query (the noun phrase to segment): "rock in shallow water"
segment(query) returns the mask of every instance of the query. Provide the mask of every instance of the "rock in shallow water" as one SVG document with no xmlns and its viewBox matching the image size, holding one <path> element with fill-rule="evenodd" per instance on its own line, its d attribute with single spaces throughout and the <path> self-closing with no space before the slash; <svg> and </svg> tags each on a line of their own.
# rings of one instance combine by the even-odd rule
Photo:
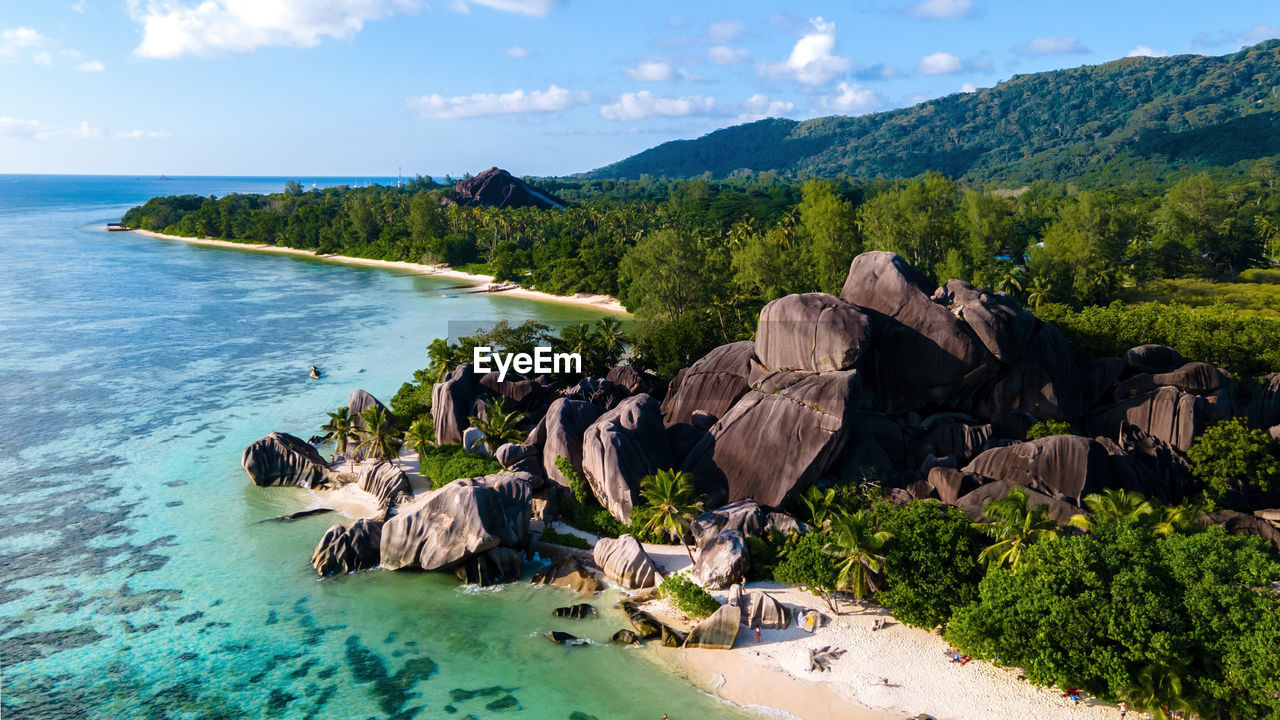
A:
<svg viewBox="0 0 1280 720">
<path fill-rule="evenodd" d="M 559 586 L 577 591 L 581 596 L 593 595 L 602 589 L 601 581 L 584 568 L 578 558 L 572 555 L 566 554 L 555 559 L 552 564 L 534 574 L 531 581 L 534 584 Z"/>
<path fill-rule="evenodd" d="M 380 547 L 382 523 L 376 520 L 362 519 L 346 526 L 339 524 L 328 529 L 313 553 L 311 561 L 314 569 L 321 577 L 354 572 L 361 570 L 377 567 L 380 561 Z"/>
<path fill-rule="evenodd" d="M 274 432 L 244 448 L 242 455 L 242 466 L 254 484 L 258 486 L 295 486 L 305 488 L 325 487 L 329 484 L 331 472 L 318 451 L 300 438 L 281 432 Z"/>
</svg>

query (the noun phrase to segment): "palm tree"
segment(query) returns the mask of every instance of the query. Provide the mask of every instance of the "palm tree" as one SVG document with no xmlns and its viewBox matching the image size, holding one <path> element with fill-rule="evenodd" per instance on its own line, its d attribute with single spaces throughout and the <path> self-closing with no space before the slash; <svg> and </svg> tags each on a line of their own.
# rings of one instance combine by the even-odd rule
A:
<svg viewBox="0 0 1280 720">
<path fill-rule="evenodd" d="M 1137 684 L 1127 690 L 1127 700 L 1135 711 L 1149 713 L 1154 720 L 1171 720 L 1173 712 L 1194 711 L 1182 696 L 1182 683 L 1180 677 L 1170 669 L 1148 664 L 1140 670 L 1136 679 Z"/>
<path fill-rule="evenodd" d="M 1048 300 L 1052 292 L 1052 284 L 1042 276 L 1037 275 L 1030 284 L 1027 289 L 1027 301 L 1033 308 L 1038 309 Z"/>
<path fill-rule="evenodd" d="M 878 590 L 872 577 L 884 568 L 885 558 L 877 554 L 892 537 L 888 531 L 878 530 L 870 512 L 865 509 L 857 512 L 838 515 L 831 520 L 829 539 L 823 550 L 840 560 L 837 588 L 851 592 L 860 603 L 866 596 Z"/>
<path fill-rule="evenodd" d="M 490 453 L 494 453 L 500 447 L 509 442 L 522 442 L 527 434 L 517 429 L 517 425 L 524 420 L 526 413 L 515 410 L 507 410 L 505 397 L 499 397 L 485 403 L 487 419 L 476 416 L 469 417 L 470 426 L 481 430 L 485 436 L 484 442 Z"/>
<path fill-rule="evenodd" d="M 1152 530 L 1157 534 L 1192 533 L 1202 528 L 1201 516 L 1206 512 L 1202 504 L 1194 502 L 1187 502 L 1181 505 L 1173 506 L 1163 506 L 1158 509 L 1158 515 Z"/>
<path fill-rule="evenodd" d="M 344 406 L 339 408 L 334 412 L 328 413 L 329 420 L 320 428 L 326 433 L 326 439 L 334 444 L 339 455 L 346 455 L 348 443 L 355 435 L 355 429 L 349 416 L 349 408 Z"/>
<path fill-rule="evenodd" d="M 610 358 L 617 358 L 621 357 L 627 337 L 623 331 L 621 322 L 615 317 L 607 317 L 597 321 L 594 332 L 596 344 L 603 355 Z"/>
<path fill-rule="evenodd" d="M 984 509 L 984 513 L 992 521 L 975 523 L 973 527 L 997 541 L 980 552 L 979 561 L 989 565 L 994 559 L 996 566 L 1008 565 L 1015 569 L 1019 567 L 1023 550 L 1035 541 L 1057 537 L 1057 524 L 1048 516 L 1043 506 L 1029 507 L 1026 492 L 1021 488 L 1014 488 L 1001 500 L 990 502 Z"/>
<path fill-rule="evenodd" d="M 800 497 L 800 501 L 808 511 L 811 523 L 817 528 L 825 528 L 829 525 L 836 501 L 836 490 L 832 487 L 823 492 L 815 486 L 810 486 Z"/>
<path fill-rule="evenodd" d="M 427 448 L 434 444 L 435 440 L 434 426 L 431 418 L 424 415 L 413 420 L 404 434 L 404 442 L 408 445 L 422 458 L 426 454 Z"/>
<path fill-rule="evenodd" d="M 428 371 L 429 379 L 434 383 L 442 382 L 443 377 L 452 369 L 455 348 L 444 339 L 436 338 L 428 345 L 427 352 L 429 363 Z"/>
<path fill-rule="evenodd" d="M 703 501 L 694 497 L 693 485 L 690 476 L 682 471 L 661 470 L 641 479 L 641 495 L 646 505 L 640 512 L 644 521 L 643 531 L 663 534 L 674 539 L 679 539 L 684 546 L 691 562 L 695 562 L 686 536 L 692 533 L 692 520 L 702 512 Z"/>
<path fill-rule="evenodd" d="M 1080 513 L 1070 519 L 1069 524 L 1086 531 L 1091 531 L 1096 522 L 1112 522 L 1123 527 L 1131 527 L 1139 524 L 1154 513 L 1154 506 L 1140 494 L 1122 489 L 1109 489 L 1101 493 L 1088 495 L 1083 499 L 1084 505 L 1094 514 L 1094 520 Z"/>
<path fill-rule="evenodd" d="M 384 460 L 397 458 L 402 442 L 395 430 L 389 417 L 384 409 L 376 405 L 368 408 L 359 415 L 364 427 L 363 433 L 364 438 L 357 447 L 366 450 L 368 457 Z"/>
<path fill-rule="evenodd" d="M 1015 295 L 1022 291 L 1021 277 L 1023 273 L 1022 267 L 1007 263 L 1006 265 L 1007 269 L 1002 273 L 996 283 L 996 290 Z"/>
</svg>

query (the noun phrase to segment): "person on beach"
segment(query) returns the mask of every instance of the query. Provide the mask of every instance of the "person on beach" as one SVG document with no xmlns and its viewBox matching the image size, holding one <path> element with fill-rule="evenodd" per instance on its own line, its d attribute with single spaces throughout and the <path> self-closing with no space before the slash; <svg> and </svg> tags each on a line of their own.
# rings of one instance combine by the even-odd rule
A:
<svg viewBox="0 0 1280 720">
<path fill-rule="evenodd" d="M 1128 706 L 1126 701 L 1121 701 L 1119 704 L 1120 718 L 1124 719 L 1127 715 Z"/>
<path fill-rule="evenodd" d="M 756 642 L 759 643 L 761 642 L 762 635 L 760 627 L 757 624 L 754 628 L 756 638 Z"/>
</svg>

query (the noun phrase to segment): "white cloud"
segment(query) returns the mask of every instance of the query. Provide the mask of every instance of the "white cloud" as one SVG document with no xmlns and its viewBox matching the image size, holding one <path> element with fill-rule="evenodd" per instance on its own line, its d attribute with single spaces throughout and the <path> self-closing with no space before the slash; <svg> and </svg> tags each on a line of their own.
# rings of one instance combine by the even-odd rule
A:
<svg viewBox="0 0 1280 720">
<path fill-rule="evenodd" d="M 136 130 L 108 133 L 86 121 L 70 126 L 45 125 L 35 120 L 6 117 L 0 117 L 0 139 L 10 139 L 44 141 L 64 139 L 79 140 L 89 140 L 109 137 L 120 139 L 150 139 L 171 137 L 169 132 Z"/>
<path fill-rule="evenodd" d="M 926 75 L 940 75 L 961 72 L 965 67 L 963 61 L 955 55 L 945 52 L 936 52 L 923 57 L 917 65 L 917 71 Z"/>
<path fill-rule="evenodd" d="M 95 60 L 84 62 L 76 66 L 77 70 L 85 72 L 102 72 L 106 69 L 104 64 L 100 61 Z"/>
<path fill-rule="evenodd" d="M 766 118 L 784 116 L 792 112 L 795 106 L 793 102 L 775 100 L 771 102 L 766 95 L 756 93 L 742 103 L 740 112 L 736 119 L 742 122 L 749 122 Z"/>
<path fill-rule="evenodd" d="M 414 0 L 328 0 L 324 2 L 303 0 L 144 0 L 130 0 L 131 15 L 142 27 L 143 39 L 134 52 L 143 57 L 166 59 L 187 55 L 206 56 L 250 51 L 263 46 L 293 47 L 314 47 L 327 38 L 346 38 L 360 31 L 365 22 L 416 7 Z"/>
<path fill-rule="evenodd" d="M 723 44 L 731 42 L 739 36 L 745 29 L 745 24 L 739 20 L 724 20 L 709 23 L 706 32 L 706 38 L 709 43 L 716 44 Z"/>
<path fill-rule="evenodd" d="M 86 11 L 86 0 L 78 0 L 71 5 L 71 9 L 75 12 L 82 14 Z"/>
<path fill-rule="evenodd" d="M 571 91 L 553 84 L 546 90 L 536 90 L 527 93 L 521 89 L 501 94 L 487 93 L 477 93 L 466 96 L 445 97 L 435 94 L 409 98 L 405 103 L 425 119 L 453 119 L 488 116 L 548 112 L 558 111 L 586 103 L 589 99 L 588 93 L 581 91 Z"/>
<path fill-rule="evenodd" d="M 716 46 L 711 48 L 707 52 L 708 57 L 714 64 L 721 65 L 725 65 L 744 64 L 750 62 L 751 58 L 749 51 L 744 48 L 732 48 L 725 46 Z"/>
<path fill-rule="evenodd" d="M 1258 24 L 1241 34 L 1236 39 L 1236 43 L 1240 45 L 1253 45 L 1269 39 L 1280 37 L 1280 27 L 1276 27 L 1264 24 Z"/>
<path fill-rule="evenodd" d="M 1036 38 L 1015 47 L 1013 51 L 1025 55 L 1061 55 L 1086 54 L 1090 52 L 1088 48 L 1084 47 L 1075 36 L 1046 36 Z"/>
<path fill-rule="evenodd" d="M 836 23 L 825 21 L 820 17 L 810 19 L 811 29 L 796 43 L 787 59 L 775 64 L 761 64 L 760 73 L 774 78 L 789 79 L 808 85 L 825 85 L 844 73 L 852 66 L 852 60 L 834 55 L 836 47 Z"/>
<path fill-rule="evenodd" d="M 635 80 L 643 82 L 662 82 L 671 80 L 674 76 L 673 68 L 668 63 L 661 61 L 644 61 L 634 67 L 625 69 L 626 74 Z"/>
<path fill-rule="evenodd" d="M 539 17 L 544 17 L 550 14 L 553 9 L 560 4 L 560 0 L 454 0 L 453 9 L 465 13 L 470 11 L 469 4 L 473 4 L 504 12 L 509 12 Z"/>
<path fill-rule="evenodd" d="M 0 115 L 0 138 L 15 139 L 30 139 L 40 132 L 40 125 L 36 120 L 14 118 Z"/>
<path fill-rule="evenodd" d="M 962 84 L 960 88 L 960 92 L 965 93 L 970 93 L 974 92 L 978 89 L 976 85 L 970 82 L 967 82 Z"/>
<path fill-rule="evenodd" d="M 1127 53 L 1126 57 L 1165 57 L 1169 54 L 1167 51 L 1154 49 L 1146 45 L 1139 45 Z"/>
<path fill-rule="evenodd" d="M 842 82 L 838 86 L 836 95 L 822 98 L 821 105 L 826 110 L 849 114 L 863 114 L 884 106 L 886 99 L 884 95 L 856 83 Z"/>
<path fill-rule="evenodd" d="M 909 9 L 908 14 L 919 18 L 935 20 L 956 19 L 965 17 L 972 13 L 973 9 L 972 0 L 923 0 Z"/>
<path fill-rule="evenodd" d="M 710 113 L 714 108 L 714 98 L 702 96 L 689 96 L 672 98 L 654 96 L 649 90 L 635 93 L 623 93 L 616 103 L 602 106 L 599 110 L 601 117 L 610 120 L 628 121 L 654 117 L 676 117 Z"/>
<path fill-rule="evenodd" d="M 521 46 L 515 45 L 503 51 L 503 55 L 509 58 L 518 59 L 523 59 L 528 57 L 528 51 Z"/>
<path fill-rule="evenodd" d="M 20 26 L 16 28 L 6 29 L 0 32 L 0 39 L 5 45 L 16 48 L 28 48 L 39 47 L 49 44 L 49 40 L 31 27 Z"/>
<path fill-rule="evenodd" d="M 172 133 L 161 131 L 153 131 L 134 130 L 130 131 L 124 131 L 112 133 L 111 137 L 118 139 L 158 139 L 171 137 Z"/>
</svg>

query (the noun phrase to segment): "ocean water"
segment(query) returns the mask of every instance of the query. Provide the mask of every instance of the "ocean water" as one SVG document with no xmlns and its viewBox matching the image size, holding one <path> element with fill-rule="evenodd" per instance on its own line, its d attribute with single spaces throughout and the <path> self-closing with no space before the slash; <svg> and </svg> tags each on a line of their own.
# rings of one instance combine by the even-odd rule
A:
<svg viewBox="0 0 1280 720">
<path fill-rule="evenodd" d="M 309 567 L 309 555 L 335 514 L 266 525 L 257 521 L 320 504 L 319 495 L 299 489 L 253 488 L 238 465 L 242 447 L 275 429 L 308 437 L 355 386 L 386 399 L 425 359 L 425 345 L 453 320 L 542 319 L 558 323 L 595 318 L 596 311 L 478 294 L 445 298 L 450 281 L 244 251 L 212 249 L 103 231 L 103 224 L 154 194 L 277 190 L 284 179 L 0 176 L 0 577 L 0 717 L 18 718 L 660 718 L 742 718 L 742 713 L 693 689 L 645 654 L 671 652 L 659 648 L 629 649 L 606 644 L 609 636 L 627 623 L 608 596 L 594 600 L 601 616 L 590 621 L 556 620 L 551 609 L 578 601 L 570 592 L 521 583 L 483 591 L 462 587 L 450 575 L 373 571 L 321 581 Z M 554 628 L 592 639 L 593 646 L 563 649 L 541 636 Z M 325 371 L 319 382 L 305 378 L 312 362 Z"/>
</svg>

